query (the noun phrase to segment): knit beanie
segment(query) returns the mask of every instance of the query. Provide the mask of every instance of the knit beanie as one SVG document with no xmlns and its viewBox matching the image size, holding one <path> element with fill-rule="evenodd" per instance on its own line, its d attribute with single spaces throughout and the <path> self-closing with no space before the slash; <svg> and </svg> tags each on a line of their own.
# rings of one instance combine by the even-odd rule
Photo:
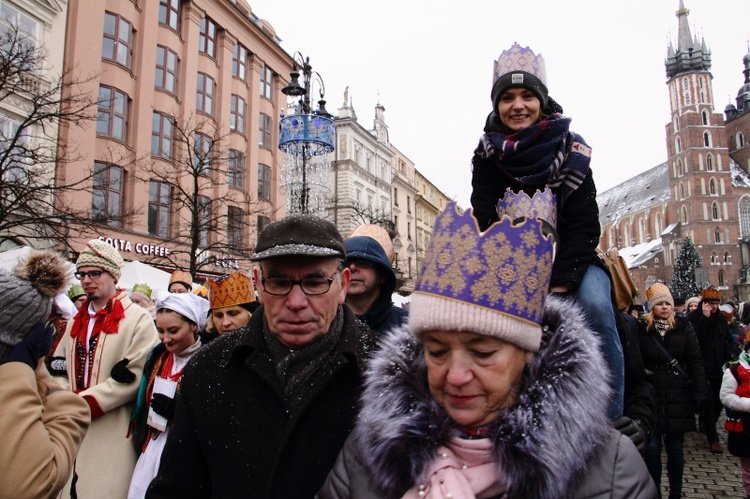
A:
<svg viewBox="0 0 750 499">
<path fill-rule="evenodd" d="M 4 359 L 12 347 L 33 331 L 37 324 L 46 320 L 52 310 L 52 298 L 66 289 L 72 277 L 70 269 L 66 267 L 66 261 L 58 254 L 52 251 L 32 251 L 27 258 L 23 259 L 13 271 L 4 270 L 0 272 L 0 360 Z"/>
<path fill-rule="evenodd" d="M 685 302 L 686 308 L 690 306 L 692 303 L 699 304 L 701 299 L 698 297 L 689 297 Z"/>
<path fill-rule="evenodd" d="M 529 47 L 522 48 L 517 42 L 512 47 L 501 54 L 494 64 L 493 81 L 494 79 L 491 95 L 493 106 L 493 111 L 496 111 L 499 100 L 505 91 L 513 87 L 521 87 L 531 90 L 540 101 L 542 110 L 546 110 L 549 100 L 549 96 L 547 88 L 546 65 L 541 54 L 536 55 Z"/>
<path fill-rule="evenodd" d="M 115 248 L 103 241 L 95 239 L 89 241 L 80 253 L 76 265 L 77 271 L 81 268 L 90 266 L 99 268 L 111 274 L 116 281 L 120 280 L 121 270 L 125 263 L 123 259 Z"/>
<path fill-rule="evenodd" d="M 674 306 L 674 300 L 667 286 L 657 282 L 647 289 L 646 296 L 647 294 L 647 300 L 650 308 L 660 303 L 667 303 L 672 306 Z"/>
</svg>

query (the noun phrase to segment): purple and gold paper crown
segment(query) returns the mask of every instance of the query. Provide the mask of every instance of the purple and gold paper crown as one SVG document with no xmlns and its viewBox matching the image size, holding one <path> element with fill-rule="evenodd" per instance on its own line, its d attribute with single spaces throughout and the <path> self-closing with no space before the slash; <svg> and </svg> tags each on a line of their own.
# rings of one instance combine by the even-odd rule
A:
<svg viewBox="0 0 750 499">
<path fill-rule="evenodd" d="M 533 196 L 529 197 L 524 191 L 517 193 L 508 188 L 498 203 L 497 207 L 498 217 L 500 220 L 505 214 L 513 220 L 523 217 L 531 219 L 540 219 L 548 223 L 553 229 L 557 229 L 557 203 L 555 194 L 548 187 L 542 191 L 536 190 Z"/>
<path fill-rule="evenodd" d="M 250 277 L 241 272 L 236 272 L 227 276 L 223 276 L 215 281 L 209 279 L 206 283 L 209 293 L 209 301 L 211 309 L 221 308 L 254 302 L 255 298 L 253 286 Z"/>
<path fill-rule="evenodd" d="M 537 55 L 528 47 L 523 48 L 516 41 L 512 47 L 502 52 L 498 59 L 494 62 L 493 83 L 501 76 L 513 71 L 523 71 L 536 76 L 546 87 L 547 83 L 546 67 L 544 59 L 541 54 Z"/>
<path fill-rule="evenodd" d="M 541 221 L 529 219 L 515 226 L 509 217 L 504 217 L 481 233 L 471 210 L 460 214 L 452 201 L 438 217 L 410 305 L 409 326 L 415 336 L 420 337 L 422 332 L 432 330 L 455 331 L 469 331 L 502 339 L 530 351 L 539 350 L 543 307 L 548 291 L 553 260 L 553 236 L 543 234 Z"/>
</svg>

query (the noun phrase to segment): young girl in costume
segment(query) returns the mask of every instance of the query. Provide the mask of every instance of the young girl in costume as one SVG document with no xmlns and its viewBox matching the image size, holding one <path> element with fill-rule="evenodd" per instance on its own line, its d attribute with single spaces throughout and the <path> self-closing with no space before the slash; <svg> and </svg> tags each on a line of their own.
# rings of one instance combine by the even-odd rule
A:
<svg viewBox="0 0 750 499">
<path fill-rule="evenodd" d="M 133 441 L 137 452 L 141 453 L 135 468 L 128 493 L 128 499 L 143 498 L 150 483 L 158 472 L 161 456 L 173 418 L 181 378 L 189 359 L 202 347 L 198 334 L 204 327 L 208 310 L 208 301 L 192 293 L 176 293 L 162 292 L 157 295 L 155 304 L 156 314 L 155 322 L 161 343 L 154 348 L 146 362 L 136 404 L 133 411 L 131 427 L 133 432 Z"/>
<path fill-rule="evenodd" d="M 571 119 L 562 115 L 562 107 L 549 96 L 546 84 L 546 72 L 543 58 L 516 43 L 496 61 L 491 97 L 493 106 L 472 161 L 473 167 L 471 204 L 481 230 L 485 230 L 499 219 L 498 206 L 507 195 L 515 196 L 524 192 L 530 197 L 538 191 L 549 189 L 556 198 L 556 226 L 559 242 L 549 290 L 554 293 L 571 294 L 584 310 L 591 326 L 601 340 L 601 351 L 611 372 L 613 396 L 609 409 L 610 418 L 615 419 L 623 414 L 624 382 L 624 364 L 622 347 L 619 340 L 611 297 L 611 282 L 603 264 L 597 257 L 595 251 L 599 241 L 600 231 L 595 187 L 590 166 L 591 149 L 579 135 L 570 130 Z"/>
<path fill-rule="evenodd" d="M 724 374 L 720 391 L 720 399 L 727 411 L 727 420 L 724 426 L 728 432 L 727 444 L 729 452 L 740 459 L 743 487 L 747 498 L 750 498 L 750 343 L 746 343 L 738 361 L 729 365 Z"/>
</svg>

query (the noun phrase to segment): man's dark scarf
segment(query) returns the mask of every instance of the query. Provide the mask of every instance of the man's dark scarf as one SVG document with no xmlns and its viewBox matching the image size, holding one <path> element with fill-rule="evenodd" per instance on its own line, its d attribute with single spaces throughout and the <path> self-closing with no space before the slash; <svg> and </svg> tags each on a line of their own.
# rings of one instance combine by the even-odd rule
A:
<svg viewBox="0 0 750 499">
<path fill-rule="evenodd" d="M 483 159 L 495 158 L 497 167 L 522 184 L 533 187 L 549 186 L 563 201 L 581 185 L 589 172 L 590 156 L 590 149 L 582 138 L 569 130 L 571 119 L 558 114 L 553 114 L 547 118 L 529 127 L 511 134 L 506 134 L 499 131 L 489 131 L 482 136 L 475 153 Z"/>
</svg>

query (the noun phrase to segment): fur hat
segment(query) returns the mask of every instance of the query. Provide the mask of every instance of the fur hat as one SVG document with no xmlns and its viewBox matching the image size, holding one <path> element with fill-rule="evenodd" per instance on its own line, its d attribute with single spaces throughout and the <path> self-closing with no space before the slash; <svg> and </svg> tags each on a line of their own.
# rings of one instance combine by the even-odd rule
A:
<svg viewBox="0 0 750 499">
<path fill-rule="evenodd" d="M 337 257 L 345 258 L 346 254 L 344 240 L 335 225 L 331 222 L 319 217 L 307 214 L 297 214 L 288 216 L 269 225 L 260 233 L 254 255 L 250 259 L 256 261 L 285 256 Z"/>
<path fill-rule="evenodd" d="M 80 253 L 76 265 L 76 271 L 81 268 L 90 266 L 99 268 L 111 274 L 115 281 L 119 281 L 121 274 L 121 269 L 125 263 L 123 259 L 115 248 L 103 241 L 96 239 L 88 241 L 86 245 Z"/>
<path fill-rule="evenodd" d="M 529 47 L 522 48 L 516 41 L 511 48 L 503 52 L 494 64 L 493 81 L 491 96 L 494 111 L 496 111 L 499 100 L 505 91 L 513 87 L 520 87 L 530 89 L 540 100 L 542 110 L 548 107 L 549 97 L 547 86 L 546 65 L 541 54 L 536 55 Z"/>
<path fill-rule="evenodd" d="M 66 261 L 58 254 L 52 251 L 32 251 L 27 258 L 23 259 L 12 272 L 6 271 L 0 273 L 0 360 L 4 359 L 12 346 L 18 343 L 31 332 L 38 323 L 46 320 L 52 308 L 52 298 L 65 290 L 71 279 L 71 272 L 66 266 Z"/>
<path fill-rule="evenodd" d="M 481 233 L 471 210 L 459 214 L 455 203 L 451 201 L 436 220 L 435 227 L 409 308 L 409 328 L 418 339 L 426 331 L 436 330 L 472 332 L 505 340 L 527 351 L 536 351 L 540 348 L 542 333 L 542 312 L 549 287 L 554 251 L 554 235 L 544 233 L 542 222 L 536 219 L 527 219 L 515 226 L 507 215 Z"/>
<path fill-rule="evenodd" d="M 656 282 L 650 287 L 646 291 L 647 300 L 650 308 L 660 303 L 667 303 L 672 306 L 674 306 L 674 300 L 667 286 L 662 283 Z"/>
<path fill-rule="evenodd" d="M 192 277 L 189 272 L 178 270 L 174 270 L 171 275 L 169 282 L 168 289 L 171 293 L 171 288 L 172 284 L 179 283 L 184 285 L 188 290 L 192 290 Z"/>
</svg>

